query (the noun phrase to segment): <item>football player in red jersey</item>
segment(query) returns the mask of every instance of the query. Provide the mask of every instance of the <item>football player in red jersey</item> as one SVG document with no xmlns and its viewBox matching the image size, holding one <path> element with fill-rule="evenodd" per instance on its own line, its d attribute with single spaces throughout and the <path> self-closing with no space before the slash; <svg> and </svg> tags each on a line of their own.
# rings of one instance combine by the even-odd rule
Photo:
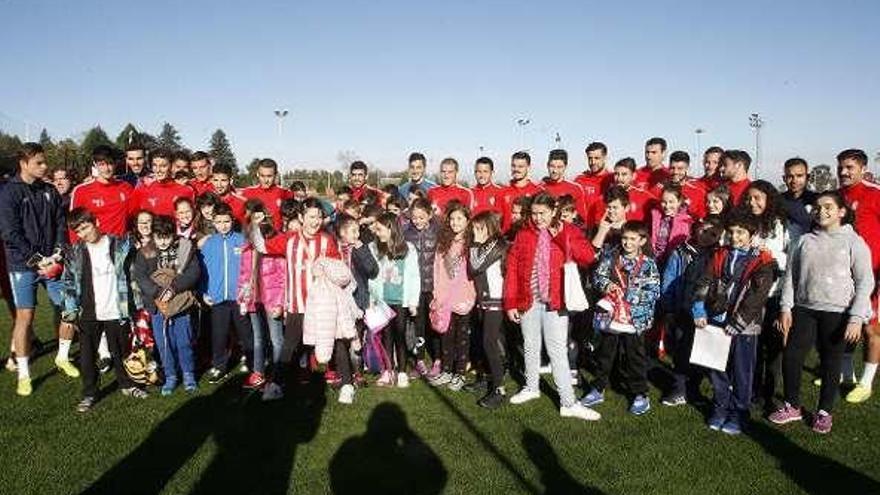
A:
<svg viewBox="0 0 880 495">
<path fill-rule="evenodd" d="M 722 148 L 718 146 L 711 146 L 703 153 L 703 161 L 704 175 L 697 180 L 703 187 L 706 191 L 710 191 L 719 186 L 722 182 L 722 178 L 720 172 L 720 168 L 721 158 L 724 152 Z"/>
<path fill-rule="evenodd" d="M 847 149 L 838 154 L 838 177 L 844 199 L 853 211 L 855 218 L 855 229 L 868 245 L 871 255 L 872 267 L 876 280 L 880 280 L 880 186 L 866 180 L 868 157 L 862 149 Z M 878 322 L 878 294 L 876 288 L 871 300 L 874 311 L 874 316 L 865 328 L 867 341 L 863 374 L 853 390 L 848 393 L 846 397 L 847 402 L 858 403 L 867 400 L 871 395 L 873 380 L 880 361 L 880 322 Z M 850 351 L 844 358 L 843 378 L 848 381 L 852 376 L 852 357 Z"/>
<path fill-rule="evenodd" d="M 108 145 L 99 145 L 92 151 L 92 159 L 98 175 L 93 180 L 76 186 L 71 193 L 70 210 L 81 206 L 94 215 L 99 229 L 102 233 L 122 237 L 126 232 L 132 205 L 133 188 L 128 183 L 114 178 L 113 150 Z M 74 231 L 70 229 L 70 237 L 73 243 L 78 239 Z"/>
<path fill-rule="evenodd" d="M 731 196 L 731 201 L 734 206 L 739 206 L 745 192 L 751 183 L 748 175 L 751 162 L 751 157 L 747 152 L 740 150 L 727 150 L 723 153 L 720 168 L 721 175 L 724 179 L 724 183 L 729 189 Z"/>
<path fill-rule="evenodd" d="M 586 171 L 575 178 L 574 181 L 582 187 L 587 205 L 587 209 L 591 208 L 592 203 L 602 200 L 603 194 L 613 182 L 613 173 L 606 169 L 606 164 L 608 152 L 606 145 L 600 142 L 592 142 L 585 148 L 586 159 L 588 167 Z"/>
<path fill-rule="evenodd" d="M 192 156 L 190 164 L 194 178 L 188 184 L 194 189 L 195 195 L 198 196 L 206 192 L 214 192 L 214 187 L 212 183 L 212 165 L 209 155 L 203 151 L 196 151 Z"/>
<path fill-rule="evenodd" d="M 428 190 L 428 198 L 432 203 L 437 213 L 443 214 L 448 203 L 454 199 L 469 209 L 473 201 L 473 195 L 469 189 L 458 184 L 457 177 L 459 166 L 458 162 L 453 158 L 446 158 L 441 161 L 440 168 L 440 184 Z"/>
<path fill-rule="evenodd" d="M 488 157 L 480 157 L 475 161 L 474 173 L 476 184 L 472 189 L 473 198 L 472 211 L 474 216 L 484 211 L 493 211 L 499 213 L 503 212 L 501 203 L 504 199 L 500 196 L 503 188 L 494 182 L 494 162 Z"/>
<path fill-rule="evenodd" d="M 242 189 L 241 194 L 245 199 L 257 199 L 262 202 L 272 218 L 273 224 L 280 231 L 282 223 L 281 210 L 280 211 L 282 201 L 292 197 L 292 193 L 288 190 L 280 187 L 276 184 L 278 175 L 278 166 L 276 162 L 269 158 L 260 159 L 257 166 L 256 173 L 258 184 Z"/>
<path fill-rule="evenodd" d="M 649 216 L 657 198 L 648 191 L 633 184 L 635 175 L 636 163 L 633 158 L 628 157 L 618 161 L 614 167 L 614 184 L 620 186 L 627 192 L 629 200 L 628 210 L 626 216 L 627 220 L 644 222 Z M 597 226 L 605 214 L 606 208 L 605 199 L 593 203 L 585 226 L 589 229 Z"/>
<path fill-rule="evenodd" d="M 368 169 L 366 164 L 362 161 L 355 161 L 350 166 L 348 184 L 352 191 L 351 198 L 359 202 L 364 201 L 365 197 L 370 194 L 375 194 L 380 202 L 380 206 L 384 205 L 386 194 L 379 189 L 367 185 Z"/>
<path fill-rule="evenodd" d="M 152 152 L 151 161 L 154 173 L 154 180 L 148 184 L 144 181 L 134 191 L 134 207 L 130 211 L 146 210 L 156 215 L 162 215 L 173 216 L 175 211 L 174 204 L 177 199 L 185 197 L 194 200 L 194 194 L 192 188 L 179 184 L 172 179 L 171 166 L 171 154 L 168 150 L 160 149 Z"/>
<path fill-rule="evenodd" d="M 667 180 L 669 176 L 669 172 L 664 163 L 667 146 L 665 139 L 658 137 L 652 137 L 645 142 L 645 155 L 646 165 L 636 171 L 634 182 L 634 186 L 647 190 L 651 190 L 654 186 Z"/>
<path fill-rule="evenodd" d="M 549 152 L 547 167 L 548 171 L 548 176 L 543 181 L 542 186 L 546 192 L 558 199 L 566 195 L 570 196 L 574 202 L 575 210 L 582 221 L 586 220 L 588 213 L 583 189 L 579 184 L 565 179 L 565 174 L 567 167 L 568 159 L 568 155 L 566 151 L 562 149 L 556 149 Z"/>
<path fill-rule="evenodd" d="M 505 232 L 511 225 L 511 213 L 514 200 L 520 197 L 525 196 L 531 197 L 540 192 L 542 188 L 537 184 L 532 182 L 529 176 L 531 163 L 531 157 L 526 151 L 518 151 L 513 154 L 511 158 L 511 179 L 509 185 L 502 190 L 501 194 L 503 207 L 502 228 Z"/>
<path fill-rule="evenodd" d="M 688 153 L 684 151 L 676 151 L 670 154 L 669 175 L 668 183 L 679 186 L 683 197 L 683 203 L 686 207 L 689 214 L 695 219 L 699 220 L 706 216 L 706 197 L 707 191 L 700 182 L 687 176 L 690 162 L 690 157 Z M 666 183 L 659 183 L 651 191 L 655 197 L 660 198 Z"/>
<path fill-rule="evenodd" d="M 219 200 L 229 205 L 232 210 L 234 219 L 241 225 L 244 221 L 245 215 L 245 208 L 246 198 L 235 191 L 233 187 L 233 175 L 231 167 L 227 164 L 223 163 L 219 163 L 214 165 L 212 172 L 212 188 L 214 193 L 218 196 Z"/>
</svg>

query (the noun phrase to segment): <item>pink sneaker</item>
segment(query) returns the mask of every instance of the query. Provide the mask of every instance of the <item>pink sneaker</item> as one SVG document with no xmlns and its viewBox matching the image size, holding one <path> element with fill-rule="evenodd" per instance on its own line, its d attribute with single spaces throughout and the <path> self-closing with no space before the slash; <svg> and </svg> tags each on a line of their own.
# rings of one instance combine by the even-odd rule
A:
<svg viewBox="0 0 880 495">
<path fill-rule="evenodd" d="M 823 411 L 818 411 L 814 417 L 813 421 L 812 430 L 817 433 L 822 434 L 826 434 L 831 432 L 832 426 L 832 415 L 827 413 Z"/>
<path fill-rule="evenodd" d="M 376 381 L 376 385 L 380 387 L 390 387 L 394 385 L 393 374 L 390 370 L 384 370 L 380 376 L 380 378 Z"/>
<path fill-rule="evenodd" d="M 768 419 L 775 424 L 781 425 L 802 420 L 802 415 L 799 407 L 796 407 L 786 402 L 781 408 L 771 414 Z"/>
<path fill-rule="evenodd" d="M 440 360 L 434 360 L 432 367 L 427 373 L 426 377 L 429 381 L 434 379 L 442 373 L 441 364 Z"/>
<path fill-rule="evenodd" d="M 423 360 L 418 360 L 416 363 L 415 369 L 420 376 L 424 377 L 428 375 L 429 371 Z"/>
</svg>

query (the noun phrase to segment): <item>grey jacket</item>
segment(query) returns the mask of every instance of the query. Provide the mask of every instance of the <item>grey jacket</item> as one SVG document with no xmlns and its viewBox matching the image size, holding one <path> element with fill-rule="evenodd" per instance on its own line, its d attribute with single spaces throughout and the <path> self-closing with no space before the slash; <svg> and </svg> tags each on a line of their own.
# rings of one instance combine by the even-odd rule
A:
<svg viewBox="0 0 880 495">
<path fill-rule="evenodd" d="M 848 314 L 853 322 L 867 322 L 872 315 L 870 298 L 875 282 L 871 265 L 871 255 L 866 243 L 849 225 L 845 225 L 830 233 L 818 229 L 803 235 L 789 257 L 783 280 L 780 306 L 783 311 L 790 311 L 795 305 L 814 310 Z"/>
</svg>

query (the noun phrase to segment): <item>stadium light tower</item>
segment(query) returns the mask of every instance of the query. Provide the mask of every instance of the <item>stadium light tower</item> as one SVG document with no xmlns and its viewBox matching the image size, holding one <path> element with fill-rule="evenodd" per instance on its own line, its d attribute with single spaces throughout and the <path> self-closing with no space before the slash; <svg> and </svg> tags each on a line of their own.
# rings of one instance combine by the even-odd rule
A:
<svg viewBox="0 0 880 495">
<path fill-rule="evenodd" d="M 520 135 L 520 145 L 519 147 L 521 151 L 524 147 L 524 141 L 525 127 L 531 123 L 531 120 L 528 118 L 519 118 L 515 121 L 519 127 Z"/>
<path fill-rule="evenodd" d="M 695 155 L 696 155 L 694 159 L 699 159 L 702 153 L 701 146 L 701 135 L 707 131 L 702 128 L 698 128 L 694 131 L 696 138 L 696 151 Z"/>
<path fill-rule="evenodd" d="M 277 130 L 279 138 L 281 138 L 283 134 L 283 120 L 290 112 L 286 109 L 277 109 L 273 111 L 277 119 Z"/>
<path fill-rule="evenodd" d="M 754 153 L 755 155 L 754 164 L 755 178 L 759 178 L 758 169 L 761 163 L 761 142 L 760 137 L 761 129 L 764 124 L 764 121 L 758 113 L 752 113 L 749 117 L 749 126 L 755 131 L 755 149 Z"/>
</svg>

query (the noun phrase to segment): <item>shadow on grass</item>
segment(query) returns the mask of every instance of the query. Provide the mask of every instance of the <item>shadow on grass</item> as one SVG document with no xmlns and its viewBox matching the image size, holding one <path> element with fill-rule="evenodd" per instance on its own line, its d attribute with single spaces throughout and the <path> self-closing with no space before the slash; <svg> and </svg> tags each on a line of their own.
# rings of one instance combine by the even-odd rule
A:
<svg viewBox="0 0 880 495">
<path fill-rule="evenodd" d="M 385 494 L 441 494 L 448 480 L 448 474 L 441 460 L 421 438 L 409 427 L 406 416 L 398 405 L 388 402 L 377 405 L 371 415 L 364 435 L 350 438 L 344 442 L 332 458 L 329 467 L 332 492 L 338 494 L 380 493 Z"/>
<path fill-rule="evenodd" d="M 777 459 L 779 469 L 805 492 L 817 495 L 831 493 L 851 493 L 855 494 L 880 493 L 880 482 L 829 458 L 809 452 L 794 443 L 781 432 L 760 421 L 754 421 L 747 430 L 748 436 L 757 443 L 769 454 Z"/>
<path fill-rule="evenodd" d="M 597 489 L 584 486 L 577 482 L 561 465 L 558 457 L 553 448 L 545 438 L 533 430 L 528 429 L 523 432 L 522 444 L 529 457 L 541 473 L 541 483 L 545 486 L 545 494 L 569 494 L 600 495 L 604 492 Z"/>
<path fill-rule="evenodd" d="M 87 494 L 160 493 L 181 468 L 185 466 L 210 437 L 216 445 L 216 452 L 189 493 L 254 493 L 279 494 L 288 492 L 295 453 L 298 445 L 310 442 L 316 434 L 326 402 L 324 381 L 315 376 L 310 383 L 302 386 L 290 386 L 284 399 L 271 403 L 262 403 L 259 394 L 242 394 L 240 380 L 228 380 L 212 393 L 194 397 L 183 404 L 157 426 L 141 444 L 81 493 Z"/>
</svg>

